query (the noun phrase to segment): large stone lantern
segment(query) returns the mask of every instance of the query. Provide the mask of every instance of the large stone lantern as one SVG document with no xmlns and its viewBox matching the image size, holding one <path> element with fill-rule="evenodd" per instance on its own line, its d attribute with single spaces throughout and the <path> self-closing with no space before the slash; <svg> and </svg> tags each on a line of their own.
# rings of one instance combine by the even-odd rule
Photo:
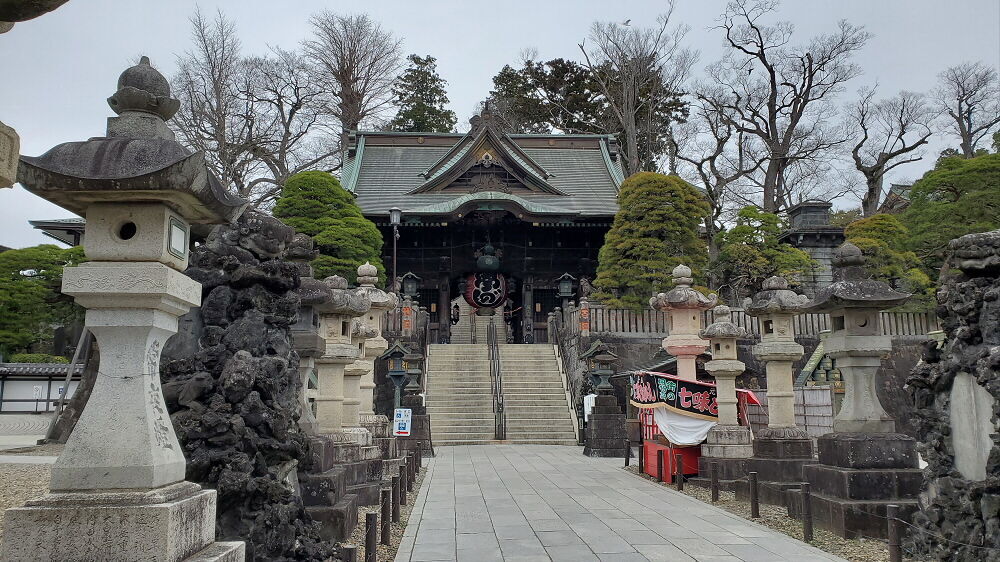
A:
<svg viewBox="0 0 1000 562">
<path fill-rule="evenodd" d="M 660 293 L 650 298 L 650 306 L 655 309 L 669 313 L 669 332 L 662 345 L 666 351 L 677 358 L 677 377 L 687 380 L 697 380 L 696 363 L 697 356 L 704 352 L 708 344 L 700 335 L 702 312 L 716 306 L 718 297 L 714 294 L 707 296 L 691 287 L 693 281 L 691 268 L 679 264 L 672 272 L 675 287 L 665 293 Z"/>
<path fill-rule="evenodd" d="M 737 414 L 737 396 L 735 379 L 744 372 L 745 364 L 737 358 L 737 340 L 748 337 L 746 330 L 732 322 L 731 309 L 723 304 L 712 309 L 714 322 L 701 332 L 701 337 L 709 340 L 712 359 L 705 364 L 705 369 L 715 378 L 717 392 L 718 424 L 710 430 L 702 447 L 702 455 L 699 459 L 699 474 L 708 475 L 712 463 L 717 463 L 720 471 L 719 478 L 724 481 L 736 480 L 746 475 L 746 459 L 753 455 L 752 439 L 749 427 L 739 425 Z"/>
<path fill-rule="evenodd" d="M 879 311 L 903 304 L 911 295 L 896 291 L 883 282 L 870 279 L 864 267 L 864 258 L 859 248 L 846 242 L 833 253 L 834 282 L 819 290 L 809 306 L 809 312 L 829 313 L 832 329 L 825 341 L 825 350 L 843 376 L 845 395 L 840 411 L 834 420 L 834 432 L 822 436 L 817 440 L 819 464 L 811 464 L 803 469 L 804 479 L 812 484 L 817 525 L 846 538 L 863 535 L 883 537 L 888 504 L 899 506 L 899 516 L 906 520 L 917 507 L 916 496 L 922 480 L 914 438 L 895 432 L 895 423 L 881 405 L 876 392 L 876 375 L 882 360 L 892 349 L 890 337 L 882 334 Z"/>
<path fill-rule="evenodd" d="M 6 513 L 3 560 L 141 560 L 174 561 L 196 556 L 199 560 L 242 559 L 243 543 L 214 543 L 216 492 L 185 481 L 185 460 L 168 415 L 160 388 L 159 361 L 165 341 L 178 330 L 178 317 L 201 302 L 202 285 L 182 273 L 187 266 L 191 223 L 225 223 L 240 215 L 246 202 L 228 192 L 206 167 L 203 153 L 191 153 L 178 143 L 165 123 L 180 107 L 163 76 L 146 59 L 121 73 L 117 92 L 107 100 L 118 116 L 108 119 L 107 136 L 58 145 L 39 157 L 22 157 L 18 180 L 28 191 L 87 218 L 84 247 L 88 262 L 64 271 L 63 290 L 86 309 L 86 326 L 95 335 L 102 354 L 93 392 L 62 453 L 52 467 L 51 494 Z"/>
<path fill-rule="evenodd" d="M 765 485 L 761 486 L 760 499 L 766 503 L 785 506 L 786 490 L 799 486 L 803 465 L 813 462 L 813 442 L 806 432 L 795 425 L 792 364 L 803 356 L 803 347 L 795 341 L 794 318 L 801 313 L 809 299 L 788 289 L 788 282 L 783 278 L 775 276 L 765 280 L 760 291 L 744 302 L 745 312 L 759 320 L 761 341 L 753 347 L 754 356 L 766 363 L 768 426 L 757 432 L 753 444 L 754 455 L 747 463 L 748 470 L 758 472 Z M 742 498 L 748 497 L 748 487 L 742 482 L 737 484 L 737 495 Z"/>
<path fill-rule="evenodd" d="M 356 291 L 370 301 L 371 307 L 364 316 L 359 319 L 365 325 L 367 337 L 363 355 L 353 367 L 363 372 L 360 378 L 360 415 L 374 415 L 375 386 L 374 363 L 389 347 L 387 340 L 381 335 L 382 319 L 387 311 L 395 309 L 399 303 L 398 295 L 380 289 L 374 284 L 378 282 L 378 271 L 376 267 L 367 262 L 358 268 L 358 287 Z"/>
<path fill-rule="evenodd" d="M 363 343 L 360 348 L 353 341 L 353 319 L 367 313 L 370 309 L 370 302 L 366 297 L 348 289 L 347 279 L 337 276 L 331 276 L 323 280 L 329 291 L 329 299 L 314 306 L 320 315 L 320 333 L 325 341 L 325 352 L 316 359 L 318 386 L 316 400 L 316 417 L 321 434 L 340 436 L 344 427 L 345 375 L 346 366 L 354 363 L 363 352 Z"/>
</svg>

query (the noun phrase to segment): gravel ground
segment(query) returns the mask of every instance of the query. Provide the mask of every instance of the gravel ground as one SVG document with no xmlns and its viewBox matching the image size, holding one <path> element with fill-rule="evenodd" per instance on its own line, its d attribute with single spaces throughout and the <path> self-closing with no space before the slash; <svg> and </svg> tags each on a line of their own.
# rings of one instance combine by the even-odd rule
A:
<svg viewBox="0 0 1000 562">
<path fill-rule="evenodd" d="M 0 464 L 0 512 L 9 508 L 22 506 L 26 501 L 43 495 L 49 491 L 48 487 L 50 479 L 50 465 L 24 464 Z M 2 533 L 2 520 L 0 520 L 0 533 Z"/>
<path fill-rule="evenodd" d="M 394 560 L 410 514 L 416 501 L 416 497 L 426 474 L 426 466 L 420 473 L 414 483 L 413 490 L 407 494 L 407 505 L 400 505 L 400 522 L 391 524 L 390 539 L 391 545 L 378 544 L 376 557 L 378 561 L 389 561 Z M 357 546 L 358 562 L 363 561 L 365 554 L 365 518 L 367 513 L 372 512 L 380 514 L 380 506 L 360 506 L 358 517 L 358 524 L 351 536 L 346 543 Z"/>
<path fill-rule="evenodd" d="M 887 546 L 884 542 L 874 539 L 844 539 L 826 531 L 816 528 L 812 545 L 824 551 L 847 559 L 853 562 L 888 562 L 889 558 Z M 720 500 L 715 506 L 800 540 L 803 538 L 801 522 L 788 516 L 785 508 L 760 504 L 760 519 L 750 519 L 750 504 L 736 501 L 734 493 L 721 491 Z M 682 493 L 706 503 L 711 503 L 711 494 L 709 489 L 691 485 L 687 485 Z M 655 478 L 639 473 L 637 466 L 633 465 L 624 469 L 655 483 Z"/>
<path fill-rule="evenodd" d="M 0 451 L 0 455 L 26 455 L 49 456 L 57 456 L 61 454 L 65 446 L 64 444 L 44 444 L 46 445 L 41 445 L 26 447 L 22 447 Z"/>
</svg>

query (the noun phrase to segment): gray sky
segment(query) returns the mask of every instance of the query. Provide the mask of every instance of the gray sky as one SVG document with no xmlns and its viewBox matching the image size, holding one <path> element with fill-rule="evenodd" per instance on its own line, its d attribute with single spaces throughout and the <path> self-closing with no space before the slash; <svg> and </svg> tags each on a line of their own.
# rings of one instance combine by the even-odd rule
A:
<svg viewBox="0 0 1000 562">
<path fill-rule="evenodd" d="M 148 55 L 156 67 L 168 77 L 174 72 L 176 55 L 188 49 L 190 28 L 188 18 L 198 4 L 207 13 L 220 8 L 236 23 L 246 53 L 264 52 L 269 44 L 292 49 L 309 34 L 308 15 L 323 9 L 348 12 L 358 10 L 359 2 L 299 0 L 281 2 L 254 0 L 189 1 L 113 0 L 73 0 L 51 14 L 15 26 L 13 30 L 0 36 L 0 119 L 19 131 L 22 154 L 38 155 L 59 143 L 104 135 L 105 119 L 112 114 L 105 101 L 114 91 L 118 74 L 140 55 Z M 629 17 L 635 26 L 654 21 L 667 4 L 661 1 L 601 0 L 508 0 L 487 5 L 462 1 L 382 1 L 366 3 L 367 12 L 404 40 L 404 52 L 437 56 L 439 73 L 447 80 L 451 106 L 463 123 L 491 88 L 493 75 L 505 64 L 515 62 L 524 47 L 537 47 L 540 58 L 579 58 L 578 44 L 594 20 L 622 21 Z M 844 104 L 859 86 L 878 82 L 885 96 L 901 90 L 926 91 L 933 87 L 938 71 L 966 60 L 979 60 L 1000 67 L 1000 2 L 995 0 L 785 0 L 778 17 L 795 23 L 797 44 L 814 35 L 833 31 L 839 18 L 864 26 L 875 36 L 857 58 L 866 73 L 850 85 Z M 73 215 L 18 188 L 0 190 L 0 245 L 23 247 L 49 241 L 26 223 L 28 219 L 68 217 Z M 711 28 L 726 4 L 723 0 L 680 0 L 673 20 L 691 26 L 685 44 L 702 52 L 695 76 L 700 76 L 705 65 L 723 55 L 722 36 Z M 898 169 L 892 180 L 916 179 L 933 164 L 935 154 L 951 143 L 938 139 L 921 162 Z"/>
</svg>

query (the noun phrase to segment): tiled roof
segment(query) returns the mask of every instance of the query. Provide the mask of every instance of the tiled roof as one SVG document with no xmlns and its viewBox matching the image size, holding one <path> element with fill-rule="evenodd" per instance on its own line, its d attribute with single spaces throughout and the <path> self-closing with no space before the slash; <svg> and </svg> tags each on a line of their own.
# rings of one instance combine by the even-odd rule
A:
<svg viewBox="0 0 1000 562">
<path fill-rule="evenodd" d="M 612 161 L 605 136 L 593 135 L 576 137 L 581 141 L 571 148 L 565 143 L 546 146 L 539 139 L 564 139 L 569 137 L 558 135 L 509 135 L 509 139 L 521 149 L 531 160 L 550 174 L 546 181 L 563 195 L 544 193 L 517 194 L 520 198 L 547 211 L 586 216 L 613 216 L 617 209 L 617 194 L 622 178 L 620 163 Z M 435 206 L 450 207 L 449 202 L 470 194 L 444 191 L 408 194 L 428 181 L 420 174 L 429 170 L 451 151 L 455 144 L 444 142 L 422 144 L 408 143 L 394 144 L 386 140 L 386 134 L 379 134 L 380 140 L 364 143 L 366 133 L 358 133 L 358 148 L 345 164 L 342 182 L 345 187 L 356 195 L 358 204 L 366 215 L 387 215 L 390 208 L 399 207 L 405 213 Z M 463 138 L 455 135 L 456 144 Z M 458 153 L 448 160 L 461 157 Z"/>
</svg>

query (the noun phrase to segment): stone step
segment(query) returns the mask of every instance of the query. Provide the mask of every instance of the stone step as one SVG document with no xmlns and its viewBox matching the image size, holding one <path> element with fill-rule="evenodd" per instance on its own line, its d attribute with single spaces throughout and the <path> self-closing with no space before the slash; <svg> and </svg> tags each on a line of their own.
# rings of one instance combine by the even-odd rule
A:
<svg viewBox="0 0 1000 562">
<path fill-rule="evenodd" d="M 546 445 L 569 446 L 579 446 L 575 438 L 561 438 L 539 439 L 526 439 L 516 438 L 518 439 L 511 438 L 508 434 L 508 442 L 515 444 L 529 444 Z"/>
</svg>

